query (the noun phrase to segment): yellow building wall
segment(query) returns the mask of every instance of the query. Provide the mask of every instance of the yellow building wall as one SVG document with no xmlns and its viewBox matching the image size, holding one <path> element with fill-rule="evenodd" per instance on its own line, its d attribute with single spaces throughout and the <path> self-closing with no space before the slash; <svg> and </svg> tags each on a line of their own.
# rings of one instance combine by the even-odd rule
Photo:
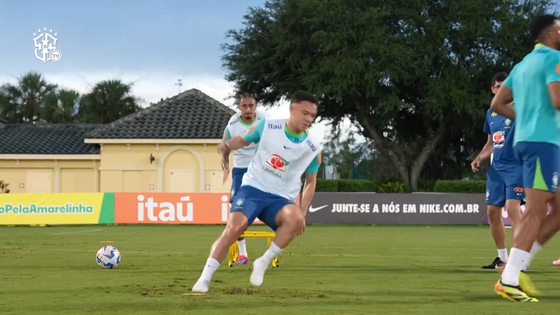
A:
<svg viewBox="0 0 560 315">
<path fill-rule="evenodd" d="M 62 160 L 57 161 L 53 160 L 0 160 L 0 179 L 9 184 L 10 193 L 54 193 L 61 192 L 65 193 L 72 192 L 95 192 L 99 190 L 98 173 L 97 168 L 99 165 L 99 161 L 91 160 Z"/>
<path fill-rule="evenodd" d="M 164 144 L 160 145 L 150 144 L 103 144 L 101 152 L 100 179 L 100 191 L 105 192 L 229 192 L 231 184 L 231 173 L 225 184 L 222 184 L 223 173 L 221 169 L 220 158 L 216 151 L 217 144 L 205 144 Z M 150 164 L 150 154 L 154 157 L 154 161 Z M 229 165 L 233 165 L 232 157 Z"/>
<path fill-rule="evenodd" d="M 175 145 L 171 144 L 160 145 L 150 144 L 103 144 L 99 160 L 0 160 L 0 179 L 10 184 L 10 193 L 16 193 L 103 192 L 229 192 L 231 185 L 231 172 L 226 182 L 222 184 L 223 174 L 221 169 L 220 156 L 216 153 L 217 144 L 179 144 Z M 154 161 L 150 164 L 150 154 L 154 156 Z M 230 155 L 230 166 L 234 164 Z"/>
</svg>

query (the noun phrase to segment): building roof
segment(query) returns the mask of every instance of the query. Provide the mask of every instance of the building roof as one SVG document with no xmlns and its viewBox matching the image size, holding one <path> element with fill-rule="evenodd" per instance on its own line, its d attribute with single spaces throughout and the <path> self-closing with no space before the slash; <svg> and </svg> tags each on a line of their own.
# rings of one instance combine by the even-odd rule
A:
<svg viewBox="0 0 560 315">
<path fill-rule="evenodd" d="M 191 89 L 153 105 L 143 110 L 125 117 L 87 133 L 85 137 L 91 139 L 222 139 L 223 131 L 229 120 L 235 111 L 196 89 Z"/>
<path fill-rule="evenodd" d="M 88 144 L 84 143 L 84 134 L 101 126 L 96 124 L 0 124 L 0 154 L 62 154 L 67 155 L 96 154 L 100 154 L 99 145 L 95 144 Z"/>
<path fill-rule="evenodd" d="M 1 117 L 0 118 L 0 123 L 7 123 L 7 121 Z"/>
</svg>

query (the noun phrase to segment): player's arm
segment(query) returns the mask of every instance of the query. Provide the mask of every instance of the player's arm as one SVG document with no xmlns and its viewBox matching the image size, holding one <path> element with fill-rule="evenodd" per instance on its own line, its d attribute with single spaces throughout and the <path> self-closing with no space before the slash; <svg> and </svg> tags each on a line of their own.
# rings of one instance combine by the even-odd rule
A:
<svg viewBox="0 0 560 315">
<path fill-rule="evenodd" d="M 480 153 L 476 158 L 480 161 L 488 159 L 493 152 L 493 148 L 491 135 L 491 131 L 490 126 L 488 122 L 488 118 L 486 118 L 485 121 L 483 131 L 488 135 L 486 144 L 485 144 Z M 485 117 L 488 117 L 488 113 L 487 116 Z"/>
<path fill-rule="evenodd" d="M 223 137 L 221 142 L 222 144 L 226 142 L 227 141 L 231 140 L 231 135 L 227 126 L 226 127 L 224 130 Z M 229 159 L 229 153 L 231 152 L 225 152 L 224 155 L 224 159 L 227 160 Z"/>
<path fill-rule="evenodd" d="M 511 73 L 507 77 L 498 91 L 492 100 L 491 105 L 491 109 L 498 114 L 515 121 L 515 113 L 513 105 L 513 93 L 512 88 L 513 84 L 513 79 L 515 75 L 516 66 L 512 69 Z"/>
<path fill-rule="evenodd" d="M 243 136 L 239 136 L 235 137 L 230 140 L 225 142 L 224 144 L 227 148 L 226 151 L 238 150 L 252 143 L 257 143 L 259 142 L 265 126 L 265 119 L 258 121 L 247 133 L 247 134 Z"/>
<path fill-rule="evenodd" d="M 553 105 L 556 109 L 560 110 L 560 54 L 555 52 L 556 53 L 548 53 L 545 59 L 546 65 L 546 81 L 549 94 Z"/>
<path fill-rule="evenodd" d="M 306 170 L 305 175 L 305 183 L 304 183 L 302 199 L 301 203 L 301 207 L 304 217 L 306 216 L 309 207 L 312 201 L 316 189 L 317 179 L 317 175 L 319 168 L 321 164 L 321 153 L 319 153 L 311 163 Z"/>
<path fill-rule="evenodd" d="M 491 136 L 489 135 L 486 143 L 481 151 L 477 157 L 480 161 L 488 159 L 493 152 L 493 148 Z"/>
<path fill-rule="evenodd" d="M 506 86 L 504 81 L 498 92 L 494 97 L 491 103 L 491 109 L 501 116 L 508 118 L 515 121 L 515 111 L 513 105 L 513 95 L 511 87 Z M 505 80 L 507 81 L 511 76 L 511 75 Z"/>
</svg>

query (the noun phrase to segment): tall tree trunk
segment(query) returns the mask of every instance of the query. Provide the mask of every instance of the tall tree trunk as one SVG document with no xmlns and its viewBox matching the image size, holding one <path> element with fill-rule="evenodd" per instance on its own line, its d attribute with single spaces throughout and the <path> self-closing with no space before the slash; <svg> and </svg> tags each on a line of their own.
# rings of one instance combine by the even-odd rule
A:
<svg viewBox="0 0 560 315">
<path fill-rule="evenodd" d="M 370 134 L 375 143 L 376 148 L 385 156 L 390 160 L 397 170 L 403 181 L 406 185 L 410 184 L 409 174 L 404 157 L 404 155 L 399 148 L 392 145 L 387 141 L 375 127 L 374 125 L 370 124 L 368 119 L 364 116 L 362 120 L 362 126 L 364 126 Z"/>
<path fill-rule="evenodd" d="M 424 166 L 430 155 L 435 149 L 446 130 L 449 119 L 444 119 L 440 124 L 433 138 L 427 141 L 415 160 L 412 164 L 411 171 L 410 170 L 411 178 L 411 184 L 413 192 L 418 190 L 418 183 L 419 177 Z"/>
</svg>

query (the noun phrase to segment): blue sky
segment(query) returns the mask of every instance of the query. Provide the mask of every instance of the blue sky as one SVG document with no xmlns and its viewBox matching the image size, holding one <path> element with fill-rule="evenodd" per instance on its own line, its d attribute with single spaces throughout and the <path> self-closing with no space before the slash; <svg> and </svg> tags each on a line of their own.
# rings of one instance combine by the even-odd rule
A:
<svg viewBox="0 0 560 315">
<path fill-rule="evenodd" d="M 250 6 L 262 6 L 266 0 L 208 0 L 204 1 L 184 0 L 112 0 L 83 1 L 69 0 L 0 0 L 0 84 L 7 82 L 15 83 L 18 76 L 29 71 L 40 71 L 48 81 L 86 93 L 94 83 L 107 79 L 121 79 L 126 82 L 134 82 L 133 93 L 147 102 L 158 102 L 162 98 L 178 94 L 177 79 L 182 79 L 183 89 L 196 88 L 227 105 L 231 105 L 233 100 L 226 99 L 233 91 L 232 85 L 225 81 L 222 66 L 220 45 L 225 42 L 225 33 L 230 29 L 242 28 L 242 18 Z M 62 60 L 57 63 L 50 62 L 44 63 L 36 58 L 34 52 L 33 33 L 46 28 L 58 34 L 57 48 L 62 54 Z M 321 138 L 328 128 L 325 123 L 314 124 L 311 132 Z M 281 104 L 271 111 L 273 115 L 286 116 L 288 112 L 287 104 Z"/>
<path fill-rule="evenodd" d="M 225 34 L 228 30 L 241 28 L 243 15 L 247 13 L 250 6 L 262 6 L 266 0 L 208 0 L 204 1 L 184 0 L 118 0 L 79 1 L 61 0 L 48 1 L 24 0 L 0 0 L 0 27 L 2 34 L 0 41 L 0 84 L 7 82 L 15 83 L 18 76 L 31 70 L 41 72 L 48 81 L 86 93 L 90 87 L 101 80 L 118 78 L 126 82 L 134 82 L 133 93 L 148 102 L 158 102 L 162 98 L 174 96 L 178 93 L 177 79 L 182 79 L 183 89 L 196 88 L 227 105 L 231 105 L 233 101 L 226 98 L 233 92 L 232 85 L 224 80 L 225 71 L 222 67 L 220 45 L 226 41 Z M 46 28 L 57 33 L 57 49 L 63 54 L 59 63 L 39 61 L 35 56 L 33 33 Z M 280 104 L 278 108 L 272 109 L 273 115 L 287 116 L 287 104 Z M 322 137 L 327 128 L 324 123 L 313 126 L 312 133 Z"/>
</svg>

